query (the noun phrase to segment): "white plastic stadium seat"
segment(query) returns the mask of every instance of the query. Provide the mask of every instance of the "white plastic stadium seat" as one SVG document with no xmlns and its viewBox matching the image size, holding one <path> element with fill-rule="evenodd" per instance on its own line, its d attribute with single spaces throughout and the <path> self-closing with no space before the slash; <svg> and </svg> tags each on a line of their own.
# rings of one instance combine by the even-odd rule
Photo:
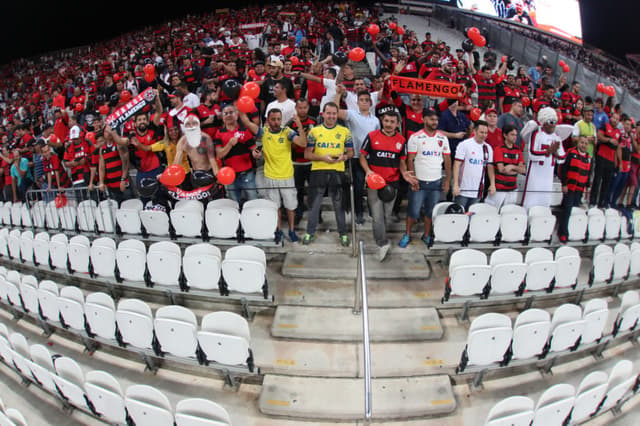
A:
<svg viewBox="0 0 640 426">
<path fill-rule="evenodd" d="M 630 249 L 630 267 L 629 276 L 634 277 L 640 275 L 640 243 L 632 242 Z"/>
<path fill-rule="evenodd" d="M 60 313 L 58 305 L 59 290 L 57 284 L 49 280 L 42 280 L 39 284 L 37 293 L 40 310 L 45 320 L 59 321 L 59 315 Z"/>
<path fill-rule="evenodd" d="M 602 406 L 601 410 L 604 411 L 614 407 L 625 395 L 631 388 L 636 380 L 636 376 L 633 372 L 633 363 L 628 360 L 619 360 L 614 366 L 609 376 L 607 383 L 607 389 L 606 398 Z"/>
<path fill-rule="evenodd" d="M 200 331 L 197 332 L 198 340 L 207 360 L 228 365 L 247 365 L 247 361 L 250 356 L 250 333 L 248 324 L 246 319 L 237 314 L 230 312 L 215 312 L 207 314 L 202 320 Z"/>
<path fill-rule="evenodd" d="M 96 412 L 100 415 L 101 419 L 112 424 L 126 424 L 126 415 L 123 392 L 119 383 L 112 375 L 103 371 L 95 370 L 87 373 L 86 375 L 84 388 L 87 396 L 92 403 Z"/>
<path fill-rule="evenodd" d="M 34 258 L 33 245 L 34 239 L 34 235 L 32 231 L 25 231 L 21 233 L 20 242 L 20 253 L 23 260 L 28 262 L 32 262 Z"/>
<path fill-rule="evenodd" d="M 8 243 L 9 229 L 7 228 L 1 228 L 0 231 L 0 255 L 4 256 L 8 256 L 9 254 L 8 247 Z"/>
<path fill-rule="evenodd" d="M 114 277 L 116 262 L 116 244 L 113 239 L 106 237 L 94 239 L 91 245 L 90 252 L 91 263 L 93 268 L 93 271 L 97 276 L 110 278 Z"/>
<path fill-rule="evenodd" d="M 613 208 L 609 208 L 605 210 L 605 239 L 617 239 L 620 237 L 621 225 L 621 216 L 619 211 Z"/>
<path fill-rule="evenodd" d="M 582 317 L 582 307 L 568 303 L 560 306 L 554 311 L 551 322 L 550 347 L 550 352 L 557 352 L 566 350 L 575 346 L 578 342 L 585 329 L 586 322 Z"/>
<path fill-rule="evenodd" d="M 157 285 L 174 286 L 178 286 L 181 272 L 182 257 L 180 247 L 175 243 L 167 241 L 160 241 L 152 244 L 149 248 L 147 255 L 147 263 L 152 282 Z"/>
<path fill-rule="evenodd" d="M 121 232 L 125 234 L 141 234 L 141 227 L 140 212 L 142 211 L 143 207 L 142 201 L 138 199 L 124 200 L 120 207 L 116 212 L 116 220 Z"/>
<path fill-rule="evenodd" d="M 33 245 L 34 259 L 37 264 L 42 265 L 48 265 L 50 256 L 49 255 L 49 249 L 50 237 L 47 232 L 40 232 L 34 236 Z"/>
<path fill-rule="evenodd" d="M 7 275 L 4 281 L 8 301 L 12 304 L 19 307 L 23 304 L 22 303 L 19 287 L 21 279 L 20 274 L 16 271 L 10 270 L 12 271 L 8 271 Z"/>
<path fill-rule="evenodd" d="M 113 340 L 115 339 L 116 325 L 116 310 L 115 303 L 111 296 L 105 293 L 99 292 L 87 294 L 84 307 L 86 320 L 90 330 L 94 334 L 102 338 Z"/>
<path fill-rule="evenodd" d="M 37 381 L 47 390 L 51 392 L 56 392 L 55 385 L 52 377 L 55 373 L 55 369 L 52 356 L 47 347 L 40 344 L 35 344 L 30 347 L 31 362 L 30 366 L 32 374 Z"/>
<path fill-rule="evenodd" d="M 609 246 L 602 244 L 595 247 L 593 257 L 593 267 L 590 279 L 590 283 L 596 283 L 609 282 L 612 276 L 612 272 L 614 263 L 614 258 L 613 249 Z"/>
<path fill-rule="evenodd" d="M 58 229 L 60 226 L 60 221 L 57 208 L 54 201 L 49 201 L 45 207 L 45 221 L 47 229 Z"/>
<path fill-rule="evenodd" d="M 570 287 L 576 285 L 581 263 L 581 259 L 578 250 L 573 247 L 563 246 L 557 249 L 555 253 L 556 269 L 556 280 L 555 287 L 557 288 Z"/>
<path fill-rule="evenodd" d="M 21 296 L 24 306 L 27 311 L 37 315 L 39 311 L 38 294 L 38 282 L 36 278 L 32 275 L 22 275 L 19 287 Z"/>
<path fill-rule="evenodd" d="M 8 408 L 5 413 L 7 419 L 11 422 L 10 425 L 15 426 L 27 426 L 27 423 L 24 417 L 20 411 L 14 408 Z"/>
<path fill-rule="evenodd" d="M 32 377 L 30 366 L 30 349 L 26 339 L 21 333 L 14 332 L 9 335 L 9 342 L 12 349 L 12 360 L 17 369 L 27 378 Z"/>
<path fill-rule="evenodd" d="M 501 241 L 508 242 L 515 242 L 524 240 L 528 224 L 526 211 L 523 207 L 516 205 L 504 205 L 500 210 L 500 223 Z"/>
<path fill-rule="evenodd" d="M 173 426 L 174 418 L 171 405 L 167 397 L 157 389 L 151 386 L 143 385 L 132 385 L 127 390 L 125 396 L 125 406 L 129 415 L 135 424 L 141 426 Z"/>
<path fill-rule="evenodd" d="M 175 207 L 171 210 L 170 215 L 171 222 L 177 235 L 187 237 L 198 237 L 201 235 L 204 212 L 204 207 L 201 201 L 195 200 L 181 200 L 176 203 Z"/>
<path fill-rule="evenodd" d="M 586 234 L 589 222 L 589 218 L 588 218 L 585 210 L 577 207 L 573 207 L 569 218 L 568 227 L 568 240 L 573 241 L 579 241 L 584 239 Z"/>
<path fill-rule="evenodd" d="M 621 243 L 617 243 L 614 247 L 613 280 L 621 280 L 626 279 L 629 274 L 631 258 L 631 254 L 630 247 L 625 244 Z"/>
<path fill-rule="evenodd" d="M 562 426 L 572 409 L 575 398 L 575 387 L 568 384 L 558 384 L 552 386 L 543 393 L 538 400 L 535 411 L 535 415 L 532 426 Z"/>
<path fill-rule="evenodd" d="M 502 361 L 512 339 L 513 332 L 510 318 L 506 315 L 495 313 L 485 313 L 472 321 L 469 331 L 465 351 L 468 357 L 468 361 L 469 365 L 485 366 Z"/>
<path fill-rule="evenodd" d="M 513 341 L 512 345 L 513 359 L 528 359 L 541 354 L 547 341 L 550 332 L 551 324 L 549 312 L 539 309 L 532 308 L 521 312 L 516 319 L 513 330 Z"/>
<path fill-rule="evenodd" d="M 229 415 L 223 407 L 216 403 L 205 399 L 197 398 L 191 398 L 179 401 L 176 406 L 175 415 L 176 426 L 231 426 L 231 420 Z"/>
<path fill-rule="evenodd" d="M 68 240 L 66 234 L 54 234 L 49 242 L 49 254 L 51 261 L 51 265 L 55 268 L 65 270 L 67 269 L 68 251 Z"/>
<path fill-rule="evenodd" d="M 483 203 L 478 203 L 473 205 L 469 208 L 469 212 L 472 213 L 469 223 L 469 233 L 471 242 L 487 242 L 494 241 L 500 227 L 500 216 L 497 209 L 493 206 Z"/>
<path fill-rule="evenodd" d="M 20 211 L 22 226 L 26 227 L 30 227 L 29 228 L 33 226 L 33 222 L 31 218 L 31 212 L 27 204 L 25 203 L 21 206 L 21 211 Z"/>
<path fill-rule="evenodd" d="M 183 267 L 184 273 L 188 286 L 199 289 L 208 290 L 217 288 L 221 273 L 221 268 L 222 256 L 220 251 L 216 246 L 206 243 L 201 243 L 188 246 L 185 250 L 183 258 Z"/>
<path fill-rule="evenodd" d="M 503 248 L 492 252 L 489 263 L 491 267 L 491 292 L 501 294 L 518 292 L 519 288 L 524 281 L 527 270 L 527 267 L 523 260 L 522 254 L 516 250 L 508 248 Z"/>
<path fill-rule="evenodd" d="M 62 229 L 70 231 L 74 231 L 76 224 L 77 208 L 74 200 L 70 200 L 67 205 L 58 209 L 58 214 L 60 221 L 60 225 Z"/>
<path fill-rule="evenodd" d="M 591 299 L 584 305 L 583 314 L 583 319 L 587 322 L 581 338 L 581 344 L 586 344 L 594 342 L 601 338 L 604 333 L 604 329 L 607 323 L 609 312 L 606 299 Z"/>
<path fill-rule="evenodd" d="M 86 400 L 84 390 L 85 381 L 83 372 L 79 365 L 72 359 L 68 357 L 61 357 L 54 360 L 55 369 L 57 374 L 52 377 L 63 396 L 68 399 L 68 403 L 85 410 L 89 410 Z"/>
<path fill-rule="evenodd" d="M 571 419 L 573 424 L 578 424 L 586 420 L 595 412 L 606 393 L 608 385 L 608 378 L 607 374 L 601 371 L 596 371 L 587 375 L 581 382 L 577 389 Z"/>
<path fill-rule="evenodd" d="M 118 208 L 117 202 L 114 200 L 104 200 L 99 203 L 96 211 L 96 215 L 95 219 L 99 232 L 108 233 L 113 233 L 115 230 L 115 213 Z"/>
<path fill-rule="evenodd" d="M 233 247 L 227 250 L 222 265 L 222 272 L 229 291 L 234 291 L 242 293 L 255 293 L 262 292 L 266 277 L 266 257 L 264 251 L 257 247 L 249 245 L 242 245 Z"/>
<path fill-rule="evenodd" d="M 116 313 L 116 322 L 122 338 L 123 343 L 132 345 L 137 348 L 146 349 L 152 348 L 154 334 L 153 325 L 153 317 L 150 307 L 143 301 L 136 299 L 123 299 L 119 301 Z"/>
<path fill-rule="evenodd" d="M 5 225 L 10 226 L 11 224 L 11 211 L 13 203 L 9 201 L 8 201 L 3 204 L 1 212 L 2 212 L 2 223 Z"/>
<path fill-rule="evenodd" d="M 525 278 L 526 290 L 531 291 L 543 290 L 549 288 L 555 277 L 557 269 L 553 254 L 549 249 L 539 247 L 529 249 L 525 255 L 525 262 L 527 266 L 527 272 Z"/>
<path fill-rule="evenodd" d="M 14 226 L 21 226 L 21 212 L 23 204 L 22 202 L 17 202 L 12 204 L 10 212 L 11 218 L 11 224 Z"/>
<path fill-rule="evenodd" d="M 476 294 L 482 294 L 489 280 L 491 273 L 491 268 L 487 263 L 487 257 L 483 252 L 473 249 L 462 249 L 454 252 L 451 256 L 449 263 L 449 275 L 448 284 L 451 289 L 451 295 L 469 296 Z"/>
<path fill-rule="evenodd" d="M 16 259 L 20 259 L 21 247 L 20 249 L 21 232 L 19 229 L 15 229 L 10 232 L 7 241 L 9 254 L 11 258 Z"/>
<path fill-rule="evenodd" d="M 534 206 L 529 209 L 528 215 L 529 239 L 533 242 L 550 241 L 556 224 L 556 218 L 552 213 L 550 207 L 538 206 Z"/>
<path fill-rule="evenodd" d="M 84 305 L 84 296 L 82 292 L 79 288 L 71 286 L 67 286 L 60 289 L 60 293 L 58 299 L 58 307 L 60 312 L 60 316 L 66 325 L 76 330 L 85 330 Z"/>
<path fill-rule="evenodd" d="M 173 305 L 160 307 L 156 312 L 154 323 L 154 328 L 162 351 L 178 357 L 186 357 L 195 358 L 198 344 L 197 335 L 197 320 L 195 314 L 189 309 L 181 306 Z"/>
<path fill-rule="evenodd" d="M 622 295 L 621 304 L 618 311 L 614 325 L 614 334 L 618 334 L 620 332 L 625 332 L 635 328 L 640 320 L 640 294 L 634 290 L 629 290 Z"/>
<path fill-rule="evenodd" d="M 30 212 L 30 216 L 32 220 L 33 225 L 37 228 L 44 228 L 46 223 L 46 205 L 45 201 L 36 201 L 31 208 Z"/>
<path fill-rule="evenodd" d="M 140 210 L 139 215 L 141 222 L 148 234 L 158 236 L 169 236 L 169 217 L 166 213 L 162 211 L 150 210 Z"/>
<path fill-rule="evenodd" d="M 534 417 L 534 402 L 531 398 L 522 396 L 513 396 L 505 399 L 494 405 L 490 411 L 485 422 L 485 426 L 529 426 Z"/>
<path fill-rule="evenodd" d="M 240 221 L 239 205 L 236 201 L 229 199 L 219 199 L 208 202 L 205 214 L 205 220 L 209 236 L 216 238 L 236 238 L 237 232 Z"/>
<path fill-rule="evenodd" d="M 273 201 L 265 199 L 256 199 L 244 202 L 240 218 L 241 224 L 245 238 L 264 240 L 273 239 L 276 231 L 278 220 L 278 207 Z"/>
<path fill-rule="evenodd" d="M 469 216 L 465 214 L 445 214 L 445 212 L 452 202 L 442 202 L 435 205 L 433 211 L 433 224 L 434 240 L 442 243 L 460 242 L 462 241 L 469 225 Z"/>
<path fill-rule="evenodd" d="M 606 219 L 603 211 L 597 207 L 593 207 L 587 211 L 588 221 L 588 230 L 589 240 L 593 241 L 596 240 L 602 240 L 604 237 L 605 228 L 606 224 Z"/>
<path fill-rule="evenodd" d="M 68 247 L 68 256 L 71 269 L 76 272 L 83 273 L 89 273 L 90 255 L 90 248 L 91 244 L 88 238 L 83 235 L 76 235 L 69 240 Z"/>
<path fill-rule="evenodd" d="M 146 258 L 146 247 L 142 241 L 133 239 L 129 240 L 125 240 L 120 242 L 116 251 L 116 261 L 120 277 L 124 280 L 131 281 L 144 281 Z"/>
<path fill-rule="evenodd" d="M 97 203 L 93 200 L 86 200 L 79 203 L 77 209 L 77 221 L 78 227 L 80 231 L 89 232 L 95 232 L 96 217 Z"/>
</svg>

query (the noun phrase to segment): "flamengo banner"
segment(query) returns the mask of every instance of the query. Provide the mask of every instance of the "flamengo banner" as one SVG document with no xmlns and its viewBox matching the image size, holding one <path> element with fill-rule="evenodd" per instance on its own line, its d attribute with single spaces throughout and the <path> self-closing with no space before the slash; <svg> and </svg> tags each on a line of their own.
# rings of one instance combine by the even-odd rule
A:
<svg viewBox="0 0 640 426">
<path fill-rule="evenodd" d="M 215 183 L 210 184 L 210 185 L 189 191 L 181 190 L 183 189 L 173 186 L 168 186 L 166 187 L 170 196 L 176 200 L 203 200 L 212 198 L 217 192 L 218 194 L 218 189 Z"/>
<path fill-rule="evenodd" d="M 155 100 L 155 95 L 152 88 L 147 88 L 147 89 L 116 110 L 106 118 L 106 124 L 110 126 L 114 129 L 117 129 L 125 123 L 130 118 L 146 106 L 151 104 Z"/>
<path fill-rule="evenodd" d="M 389 78 L 390 90 L 402 93 L 407 93 L 425 95 L 433 97 L 446 98 L 459 98 L 459 93 L 463 93 L 463 85 L 438 80 L 428 80 L 404 77 L 392 76 Z"/>
<path fill-rule="evenodd" d="M 256 29 L 261 28 L 267 25 L 266 22 L 256 22 L 258 23 L 253 23 L 240 25 L 240 27 L 239 28 L 244 30 L 251 29 Z"/>
</svg>

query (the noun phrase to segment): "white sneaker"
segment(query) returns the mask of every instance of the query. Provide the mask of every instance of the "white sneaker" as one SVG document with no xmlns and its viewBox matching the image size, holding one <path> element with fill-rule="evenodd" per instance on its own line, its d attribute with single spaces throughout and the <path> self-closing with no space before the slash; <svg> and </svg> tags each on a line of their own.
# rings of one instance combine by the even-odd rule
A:
<svg viewBox="0 0 640 426">
<path fill-rule="evenodd" d="M 385 259 L 390 248 L 390 242 L 388 242 L 384 245 L 379 247 L 378 256 L 378 261 L 381 262 Z"/>
</svg>

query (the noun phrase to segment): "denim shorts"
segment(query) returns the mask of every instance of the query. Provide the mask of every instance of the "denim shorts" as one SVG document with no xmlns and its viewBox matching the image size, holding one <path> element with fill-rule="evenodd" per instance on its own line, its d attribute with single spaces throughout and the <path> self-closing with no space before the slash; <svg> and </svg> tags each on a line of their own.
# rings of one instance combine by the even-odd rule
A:
<svg viewBox="0 0 640 426">
<path fill-rule="evenodd" d="M 420 216 L 420 211 L 423 207 L 425 216 L 426 217 L 431 219 L 434 206 L 440 201 L 442 193 L 442 178 L 431 182 L 423 181 L 419 181 L 419 190 L 417 191 L 409 190 L 408 197 L 408 210 L 407 215 L 416 221 Z"/>
</svg>

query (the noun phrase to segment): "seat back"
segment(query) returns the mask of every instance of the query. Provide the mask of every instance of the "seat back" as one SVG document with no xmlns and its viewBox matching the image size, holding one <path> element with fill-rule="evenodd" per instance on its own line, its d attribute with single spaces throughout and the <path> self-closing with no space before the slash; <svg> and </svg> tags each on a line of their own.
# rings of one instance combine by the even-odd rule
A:
<svg viewBox="0 0 640 426">
<path fill-rule="evenodd" d="M 67 266 L 68 252 L 68 240 L 66 235 L 62 234 L 54 234 L 49 242 L 49 255 L 51 259 L 51 263 L 53 267 L 61 269 L 66 270 Z"/>
<path fill-rule="evenodd" d="M 146 264 L 146 247 L 142 241 L 130 239 L 132 240 L 125 240 L 120 242 L 116 251 L 116 262 L 120 275 L 124 280 L 133 281 L 144 281 L 144 276 Z"/>
<path fill-rule="evenodd" d="M 154 328 L 162 351 L 180 357 L 195 357 L 198 342 L 196 334 L 197 326 L 197 322 L 195 314 L 187 308 L 175 305 L 161 307 L 156 313 L 154 323 Z"/>
<path fill-rule="evenodd" d="M 571 213 L 568 224 L 568 240 L 574 241 L 583 240 L 586 234 L 589 222 L 589 218 L 588 218 L 584 209 L 573 207 Z"/>
<path fill-rule="evenodd" d="M 185 253 L 183 259 L 183 269 L 188 286 L 200 289 L 212 289 L 217 288 L 221 273 L 221 260 L 222 256 L 220 250 L 211 244 L 203 243 L 189 246 L 185 249 Z"/>
<path fill-rule="evenodd" d="M 609 312 L 606 299 L 590 299 L 585 305 L 583 311 L 583 318 L 586 322 L 586 326 L 581 338 L 581 344 L 586 344 L 594 342 L 602 337 L 604 332 L 604 329 L 608 321 Z"/>
<path fill-rule="evenodd" d="M 205 220 L 209 236 L 216 238 L 235 238 L 236 236 L 240 220 L 239 206 L 237 202 L 229 199 L 218 199 L 209 202 L 205 213 Z"/>
<path fill-rule="evenodd" d="M 246 238 L 262 240 L 273 239 L 277 227 L 278 221 L 277 217 L 278 213 L 278 207 L 273 201 L 264 199 L 255 199 L 244 203 L 240 217 L 240 222 Z"/>
<path fill-rule="evenodd" d="M 127 390 L 125 396 L 125 405 L 127 412 L 135 424 L 140 425 L 168 426 L 172 426 L 174 422 L 173 410 L 167 397 L 157 389 L 151 386 L 143 385 L 131 385 Z"/>
<path fill-rule="evenodd" d="M 44 280 L 40 282 L 37 292 L 39 306 L 43 317 L 46 319 L 58 322 L 60 310 L 59 312 L 58 302 L 59 290 L 57 284 L 49 280 Z"/>
<path fill-rule="evenodd" d="M 48 233 L 44 232 L 40 232 L 34 236 L 33 246 L 34 256 L 35 261 L 40 264 L 48 265 L 49 261 L 49 246 L 50 238 Z"/>
<path fill-rule="evenodd" d="M 90 252 L 91 263 L 95 274 L 102 277 L 114 277 L 114 273 L 116 264 L 116 245 L 114 240 L 107 237 L 99 238 L 93 241 L 91 245 Z"/>
<path fill-rule="evenodd" d="M 112 424 L 126 424 L 126 413 L 123 393 L 119 383 L 113 376 L 103 371 L 95 370 L 87 373 L 84 386 L 87 396 L 92 403 L 96 412 L 106 421 Z"/>
<path fill-rule="evenodd" d="M 70 238 L 68 245 L 68 257 L 72 270 L 82 273 L 89 273 L 90 253 L 90 248 L 91 244 L 88 238 L 83 235 L 78 235 Z"/>
<path fill-rule="evenodd" d="M 492 292 L 501 294 L 517 292 L 520 285 L 524 280 L 527 271 L 527 267 L 523 262 L 521 253 L 513 249 L 506 248 L 497 250 L 492 253 L 490 258 L 491 274 L 491 282 Z"/>
<path fill-rule="evenodd" d="M 536 406 L 535 415 L 532 426 L 562 425 L 572 409 L 575 398 L 575 387 L 568 384 L 557 384 L 546 390 L 540 397 Z"/>
<path fill-rule="evenodd" d="M 139 216 L 142 224 L 150 235 L 161 236 L 169 236 L 169 216 L 165 212 L 152 210 L 143 210 L 139 212 Z"/>
<path fill-rule="evenodd" d="M 85 303 L 83 292 L 79 288 L 71 286 L 61 288 L 58 298 L 58 307 L 61 317 L 68 326 L 76 330 L 85 330 L 84 302 Z"/>
<path fill-rule="evenodd" d="M 191 398 L 179 401 L 176 406 L 175 416 L 176 426 L 203 425 L 211 424 L 209 425 L 231 426 L 231 421 L 230 416 L 224 408 L 218 404 L 211 401 L 199 398 Z"/>
<path fill-rule="evenodd" d="M 246 245 L 229 248 L 225 254 L 225 258 L 222 263 L 222 273 L 227 284 L 230 290 L 245 293 L 250 293 L 261 292 L 266 278 L 266 257 L 264 251 L 258 247 Z"/>
<path fill-rule="evenodd" d="M 577 283 L 578 273 L 579 275 L 581 261 L 579 253 L 574 247 L 563 246 L 556 249 L 555 257 L 557 269 L 556 270 L 556 287 L 560 288 L 573 286 Z"/>
<path fill-rule="evenodd" d="M 580 384 L 576 393 L 572 415 L 572 422 L 578 424 L 586 420 L 595 412 L 606 393 L 608 384 L 608 378 L 607 374 L 601 371 L 596 371 L 587 375 Z"/>
<path fill-rule="evenodd" d="M 619 238 L 621 230 L 621 226 L 622 218 L 618 210 L 611 208 L 605 210 L 605 221 L 606 219 L 605 228 L 605 239 L 615 239 Z"/>
<path fill-rule="evenodd" d="M 170 213 L 170 219 L 175 231 L 177 235 L 187 237 L 196 237 L 201 235 L 203 219 L 203 212 L 202 205 L 199 201 L 193 200 L 187 200 L 190 201 L 194 201 L 200 205 L 200 209 L 190 204 L 183 205 L 183 207 L 173 209 Z"/>
<path fill-rule="evenodd" d="M 105 339 L 115 340 L 116 324 L 116 312 L 115 303 L 109 294 L 97 292 L 87 295 L 84 308 L 86 319 L 90 328 L 91 332 Z"/>
<path fill-rule="evenodd" d="M 97 204 L 94 200 L 86 200 L 78 203 L 77 214 L 77 221 L 78 227 L 81 231 L 88 232 L 93 232 L 95 228 Z"/>
<path fill-rule="evenodd" d="M 512 349 L 514 359 L 526 359 L 531 358 L 542 353 L 544 347 L 548 339 L 551 326 L 550 316 L 546 311 L 534 308 L 526 310 L 520 313 L 517 318 L 514 325 Z"/>
<path fill-rule="evenodd" d="M 497 403 L 490 411 L 485 422 L 486 426 L 504 426 L 508 425 L 515 426 L 529 426 L 534 417 L 534 403 L 532 399 L 524 396 L 511 396 Z"/>
<path fill-rule="evenodd" d="M 116 314 L 116 322 L 124 342 L 138 348 L 148 349 L 152 347 L 153 337 L 154 334 L 152 313 L 150 308 L 144 301 L 136 299 L 122 299 L 118 304 Z"/>
<path fill-rule="evenodd" d="M 143 207 L 142 201 L 138 199 L 132 199 L 130 200 L 123 201 L 120 207 L 116 212 L 116 220 L 122 233 L 129 234 L 139 234 L 141 231 L 141 225 L 140 212 L 142 211 Z"/>
<path fill-rule="evenodd" d="M 589 240 L 599 240 L 604 238 L 604 235 L 606 223 L 606 219 L 603 211 L 598 208 L 593 207 L 587 211 Z"/>
<path fill-rule="evenodd" d="M 470 217 L 469 224 L 469 229 L 470 241 L 475 242 L 487 242 L 494 241 L 497 233 L 500 227 L 500 217 L 497 212 L 490 212 L 483 209 L 478 212 L 480 213 L 475 213 Z M 495 211 L 495 207 L 491 206 Z"/>
<path fill-rule="evenodd" d="M 115 230 L 114 226 L 115 222 L 115 214 L 118 208 L 117 202 L 114 200 L 104 200 L 99 203 L 96 212 L 96 223 L 99 231 L 105 233 L 113 233 Z"/>
<path fill-rule="evenodd" d="M 179 281 L 182 263 L 182 258 L 180 249 L 178 245 L 174 243 L 166 241 L 161 241 L 151 245 L 147 254 L 147 263 L 152 283 L 160 285 L 176 286 L 179 285 Z"/>
<path fill-rule="evenodd" d="M 478 365 L 482 366 L 487 365 L 501 361 L 511 342 L 513 333 L 511 325 L 511 320 L 506 315 L 494 313 L 488 313 L 482 315 L 474 320 L 470 327 L 467 339 L 467 353 L 470 365 Z"/>
<path fill-rule="evenodd" d="M 548 288 L 556 275 L 557 271 L 557 266 L 552 253 L 549 249 L 539 247 L 528 250 L 525 256 L 525 262 L 527 266 L 527 271 L 525 279 L 527 290 L 532 291 L 540 290 Z"/>
<path fill-rule="evenodd" d="M 614 256 L 612 248 L 604 244 L 600 244 L 595 247 L 593 258 L 593 283 L 598 283 L 608 281 L 611 279 L 614 262 Z"/>
</svg>

